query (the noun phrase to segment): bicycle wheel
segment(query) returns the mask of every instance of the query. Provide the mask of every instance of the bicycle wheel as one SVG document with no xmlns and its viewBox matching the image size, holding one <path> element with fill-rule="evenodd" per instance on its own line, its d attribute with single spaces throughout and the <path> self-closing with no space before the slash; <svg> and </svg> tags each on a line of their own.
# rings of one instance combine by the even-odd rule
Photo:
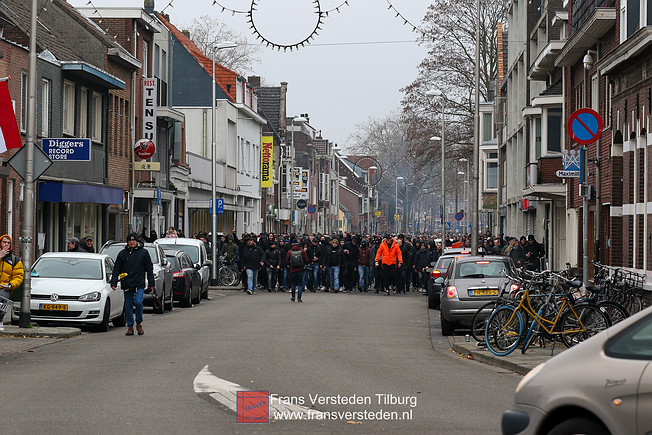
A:
<svg viewBox="0 0 652 435">
<path fill-rule="evenodd" d="M 629 301 L 629 305 L 628 310 L 630 315 L 636 314 L 637 313 L 641 311 L 642 307 L 642 298 L 638 295 L 635 294 L 630 296 Z"/>
<path fill-rule="evenodd" d="M 494 311 L 488 318 L 485 330 L 485 341 L 488 348 L 492 353 L 498 356 L 504 356 L 509 354 L 515 350 L 520 340 L 521 335 L 523 331 L 523 324 L 521 315 L 514 307 L 508 306 L 501 306 Z"/>
<path fill-rule="evenodd" d="M 608 328 L 609 326 L 609 318 L 596 305 L 577 305 L 567 310 L 561 315 L 559 329 L 562 340 L 566 347 L 571 347 Z"/>
<path fill-rule="evenodd" d="M 233 281 L 231 285 L 232 286 L 236 286 L 240 284 L 241 278 L 241 272 L 236 268 L 232 266 L 229 268 L 232 270 L 233 274 Z"/>
<path fill-rule="evenodd" d="M 491 301 L 486 304 L 477 310 L 473 318 L 472 323 L 472 335 L 475 340 L 479 342 L 484 341 L 485 335 L 485 329 L 488 319 L 492 312 L 496 309 L 497 305 L 497 301 Z"/>
<path fill-rule="evenodd" d="M 629 316 L 629 314 L 625 308 L 621 305 L 614 302 L 608 301 L 602 301 L 597 303 L 598 306 L 603 313 L 607 315 L 610 321 L 610 325 L 613 325 L 623 320 Z"/>
<path fill-rule="evenodd" d="M 232 279 L 232 272 L 230 268 L 226 266 L 221 266 L 218 272 L 218 281 L 220 286 L 228 286 Z"/>
</svg>

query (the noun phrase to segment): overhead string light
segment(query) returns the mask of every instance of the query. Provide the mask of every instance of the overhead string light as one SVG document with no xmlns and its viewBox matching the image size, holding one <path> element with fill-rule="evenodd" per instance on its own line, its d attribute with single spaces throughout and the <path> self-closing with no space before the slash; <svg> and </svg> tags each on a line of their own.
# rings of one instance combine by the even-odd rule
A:
<svg viewBox="0 0 652 435">
<path fill-rule="evenodd" d="M 408 25 L 412 28 L 412 32 L 421 35 L 421 40 L 428 39 L 432 39 L 433 43 L 437 38 L 432 34 L 425 31 L 416 25 L 415 25 L 399 11 L 393 6 L 389 0 L 386 0 L 388 6 L 387 10 L 392 10 L 395 14 L 395 18 L 400 18 L 403 22 L 403 26 Z"/>
<path fill-rule="evenodd" d="M 350 6 L 348 0 L 346 0 L 340 4 L 336 7 L 329 10 L 323 12 L 323 13 L 325 17 L 328 17 L 330 12 L 336 11 L 337 13 L 341 13 L 340 10 L 342 8 L 345 6 Z"/>
</svg>

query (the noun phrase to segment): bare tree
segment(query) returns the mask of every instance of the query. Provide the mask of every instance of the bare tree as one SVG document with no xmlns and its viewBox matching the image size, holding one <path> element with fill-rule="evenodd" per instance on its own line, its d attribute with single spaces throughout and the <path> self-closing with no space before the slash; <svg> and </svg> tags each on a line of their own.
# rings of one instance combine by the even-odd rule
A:
<svg viewBox="0 0 652 435">
<path fill-rule="evenodd" d="M 189 30 L 192 41 L 200 48 L 205 55 L 211 58 L 215 57 L 216 62 L 240 74 L 245 75 L 253 72 L 254 66 L 260 62 L 259 54 L 261 50 L 260 46 L 256 45 L 251 45 L 247 42 L 246 37 L 230 29 L 222 22 L 215 18 L 205 15 L 193 20 Z M 215 45 L 225 41 L 230 41 L 236 43 L 238 47 L 231 49 L 215 50 Z"/>
<path fill-rule="evenodd" d="M 429 48 L 428 57 L 421 62 L 417 79 L 402 90 L 405 96 L 402 102 L 404 123 L 410 125 L 408 139 L 412 155 L 424 156 L 422 163 L 429 164 L 437 160 L 436 153 L 428 139 L 439 131 L 442 114 L 445 111 L 447 124 L 446 142 L 468 143 L 473 136 L 475 48 L 475 32 L 478 13 L 475 0 L 434 0 L 422 22 L 423 27 L 433 38 L 423 41 Z M 497 74 L 497 24 L 506 21 L 507 4 L 502 0 L 480 0 L 480 100 L 491 101 Z M 443 96 L 433 99 L 425 95 L 431 88 L 441 89 Z M 458 146 L 455 151 L 463 157 L 472 150 L 467 146 Z"/>
</svg>

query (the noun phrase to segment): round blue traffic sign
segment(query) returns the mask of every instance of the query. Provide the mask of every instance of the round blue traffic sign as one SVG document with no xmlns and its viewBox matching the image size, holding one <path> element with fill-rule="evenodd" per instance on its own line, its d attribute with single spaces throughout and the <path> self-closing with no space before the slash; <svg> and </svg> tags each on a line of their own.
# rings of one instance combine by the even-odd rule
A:
<svg viewBox="0 0 652 435">
<path fill-rule="evenodd" d="M 455 214 L 455 218 L 457 221 L 461 221 L 464 217 L 464 213 L 463 212 L 459 212 Z"/>
<path fill-rule="evenodd" d="M 587 145 L 596 142 L 601 136 L 603 129 L 603 121 L 600 115 L 592 109 L 588 108 L 581 108 L 572 113 L 568 121 L 568 131 L 573 141 L 582 145 Z"/>
<path fill-rule="evenodd" d="M 315 213 L 316 209 L 315 205 L 309 205 L 307 209 L 308 213 L 313 214 Z"/>
</svg>

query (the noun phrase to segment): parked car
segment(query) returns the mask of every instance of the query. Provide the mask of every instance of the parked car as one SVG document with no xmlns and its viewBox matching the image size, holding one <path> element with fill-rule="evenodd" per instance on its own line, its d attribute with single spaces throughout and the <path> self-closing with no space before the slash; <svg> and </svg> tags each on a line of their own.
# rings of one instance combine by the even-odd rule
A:
<svg viewBox="0 0 652 435">
<path fill-rule="evenodd" d="M 435 280 L 440 277 L 445 277 L 445 273 L 453 259 L 471 255 L 470 249 L 466 248 L 447 248 L 442 254 L 435 263 L 432 263 L 432 269 L 427 269 L 428 275 L 427 287 L 428 305 L 430 309 L 438 309 L 440 305 L 441 286 Z"/>
<path fill-rule="evenodd" d="M 503 256 L 465 256 L 454 258 L 447 269 L 445 278 L 438 278 L 443 290 L 440 303 L 440 314 L 442 334 L 446 336 L 452 335 L 455 329 L 460 326 L 470 327 L 474 316 L 478 309 L 490 301 L 498 298 L 502 289 L 510 282 L 503 272 L 503 270 L 512 275 L 515 268 L 511 259 Z"/>
<path fill-rule="evenodd" d="M 210 267 L 212 266 L 212 262 L 208 257 L 206 246 L 201 240 L 189 238 L 159 238 L 154 243 L 159 245 L 165 249 L 178 249 L 187 253 L 195 266 L 199 271 L 201 278 L 201 297 L 205 299 L 208 298 L 208 290 L 210 275 Z"/>
<path fill-rule="evenodd" d="M 172 249 L 165 249 L 164 252 L 171 266 L 171 271 L 173 278 L 173 290 L 174 300 L 179 301 L 182 307 L 191 307 L 193 303 L 198 304 L 201 300 L 201 278 L 197 269 L 193 264 L 191 259 L 184 251 Z"/>
<path fill-rule="evenodd" d="M 502 430 L 504 434 L 533 434 L 544 433 L 567 434 L 583 433 L 588 434 L 641 434 L 652 433 L 652 318 L 652 306 L 554 357 L 530 371 L 517 385 L 513 408 L 504 412 L 502 418 Z"/>
<path fill-rule="evenodd" d="M 113 290 L 110 284 L 114 263 L 111 257 L 103 254 L 72 252 L 56 253 L 44 253 L 32 266 L 31 277 L 31 300 L 30 305 L 31 319 L 37 322 L 92 325 L 97 332 L 108 332 L 110 321 L 117 327 L 125 326 L 124 294 L 119 285 Z M 14 302 L 10 321 L 17 325 L 20 315 L 20 302 Z"/>
<path fill-rule="evenodd" d="M 144 299 L 144 305 L 153 307 L 155 312 L 159 314 L 163 314 L 165 309 L 172 310 L 173 306 L 173 295 L 172 284 L 173 278 L 170 269 L 170 265 L 161 247 L 153 243 L 144 243 L 143 249 L 146 249 L 149 254 L 153 264 L 153 270 L 155 281 L 155 293 L 151 293 L 148 289 L 145 290 Z M 115 261 L 119 252 L 125 248 L 126 242 L 108 241 L 100 248 L 100 253 L 107 254 Z"/>
</svg>

